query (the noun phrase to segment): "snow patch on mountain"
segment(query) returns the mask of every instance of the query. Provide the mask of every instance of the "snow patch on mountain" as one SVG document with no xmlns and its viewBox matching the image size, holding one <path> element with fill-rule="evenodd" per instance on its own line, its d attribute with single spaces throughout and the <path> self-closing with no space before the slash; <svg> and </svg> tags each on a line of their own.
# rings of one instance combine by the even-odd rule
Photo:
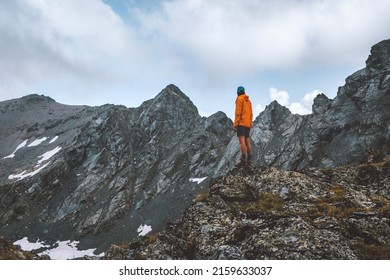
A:
<svg viewBox="0 0 390 280">
<path fill-rule="evenodd" d="M 29 172 L 26 170 L 18 174 L 13 174 L 8 176 L 9 181 L 10 180 L 18 180 L 18 181 L 28 177 L 31 177 L 37 174 L 47 166 L 51 163 L 50 162 L 45 164 L 41 166 L 42 163 L 49 160 L 49 159 L 61 150 L 60 146 L 57 147 L 45 153 L 38 157 L 42 159 L 38 160 L 38 164 L 33 168 L 33 171 Z"/>
<path fill-rule="evenodd" d="M 194 182 L 198 184 L 202 183 L 206 178 L 207 180 L 207 177 L 202 177 L 204 178 L 190 178 L 189 180 L 190 182 Z"/>
<path fill-rule="evenodd" d="M 36 167 L 39 167 L 36 169 L 34 169 L 34 171 L 27 173 L 26 174 L 27 170 L 25 170 L 22 172 L 18 174 L 13 174 L 8 176 L 8 179 L 11 180 L 17 179 L 18 181 L 28 177 L 31 177 L 37 174 L 47 166 L 50 164 L 48 163 L 42 166 L 37 165 Z"/>
<path fill-rule="evenodd" d="M 49 144 L 50 144 L 56 141 L 59 137 L 60 136 L 55 136 L 54 138 L 50 140 Z"/>
<path fill-rule="evenodd" d="M 44 242 L 38 240 L 37 242 L 29 242 L 27 237 L 20 239 L 12 244 L 20 246 L 22 250 L 30 251 L 35 250 L 42 250 L 48 248 L 37 255 L 41 255 L 40 256 L 44 255 L 48 255 L 52 260 L 65 260 L 85 257 L 86 256 L 99 256 L 101 257 L 105 255 L 103 253 L 99 255 L 95 255 L 94 252 L 96 249 L 81 250 L 77 249 L 78 241 L 69 241 L 71 240 L 63 241 L 58 241 L 53 245 L 45 245 Z"/>
<path fill-rule="evenodd" d="M 25 140 L 25 141 L 18 145 L 16 149 L 15 149 L 13 153 L 3 158 L 4 159 L 10 158 L 14 158 L 15 157 L 15 153 L 20 149 L 24 147 L 25 147 L 26 143 L 27 145 L 28 140 Z"/>
<path fill-rule="evenodd" d="M 35 140 L 26 147 L 34 147 L 39 145 L 43 142 L 47 140 L 47 137 L 42 137 L 44 138 L 37 139 Z"/>
<path fill-rule="evenodd" d="M 38 161 L 38 164 L 42 164 L 41 163 L 48 160 L 62 149 L 59 146 L 55 148 L 54 149 L 47 152 L 38 157 L 38 158 L 42 158 Z"/>
<path fill-rule="evenodd" d="M 38 157 L 37 165 L 33 167 L 29 167 L 25 168 L 25 170 L 20 173 L 8 175 L 8 180 L 15 180 L 19 181 L 25 178 L 34 176 L 50 164 L 48 163 L 43 165 L 41 164 L 49 160 L 62 149 L 59 145 L 57 147 L 44 153 Z M 44 137 L 37 139 L 27 145 L 29 138 L 17 146 L 13 153 L 3 158 L 4 159 L 10 159 L 15 157 L 15 153 L 22 148 L 26 147 L 29 148 L 36 147 L 40 145 L 48 139 L 48 137 Z M 50 144 L 57 140 L 59 136 L 54 136 L 49 143 Z"/>
<path fill-rule="evenodd" d="M 139 236 L 144 236 L 148 234 L 148 233 L 152 231 L 152 227 L 148 225 L 144 224 L 146 225 L 140 225 L 137 230 L 137 231 L 139 234 Z"/>
</svg>

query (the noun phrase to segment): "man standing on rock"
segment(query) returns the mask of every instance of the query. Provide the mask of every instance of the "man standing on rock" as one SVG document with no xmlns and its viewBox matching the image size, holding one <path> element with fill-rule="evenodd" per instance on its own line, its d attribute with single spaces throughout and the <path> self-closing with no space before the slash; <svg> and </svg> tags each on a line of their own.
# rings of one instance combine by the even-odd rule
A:
<svg viewBox="0 0 390 280">
<path fill-rule="evenodd" d="M 245 89 L 242 85 L 237 88 L 237 95 L 235 111 L 234 127 L 234 131 L 236 131 L 239 139 L 241 154 L 241 161 L 239 165 L 245 166 L 250 164 L 252 156 L 252 151 L 249 134 L 252 127 L 253 112 L 252 111 L 252 105 L 248 95 L 245 94 Z"/>
</svg>

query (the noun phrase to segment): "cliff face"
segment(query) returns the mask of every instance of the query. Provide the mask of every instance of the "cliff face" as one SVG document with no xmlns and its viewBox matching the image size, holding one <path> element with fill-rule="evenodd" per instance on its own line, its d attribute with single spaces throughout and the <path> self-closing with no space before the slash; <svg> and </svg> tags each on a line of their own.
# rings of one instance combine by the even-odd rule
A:
<svg viewBox="0 0 390 280">
<path fill-rule="evenodd" d="M 389 197 L 390 175 L 390 158 L 380 162 L 353 166 L 347 166 L 334 169 L 308 169 L 300 171 L 284 171 L 273 168 L 253 168 L 249 175 L 238 168 L 211 182 L 210 191 L 197 197 L 178 222 L 169 224 L 164 231 L 140 239 L 122 247 L 113 245 L 106 253 L 105 259 L 289 259 L 390 259 L 390 204 Z"/>
<path fill-rule="evenodd" d="M 286 108 L 274 101 L 255 119 L 251 137 L 253 142 L 255 163 L 261 166 L 272 166 L 281 168 L 285 170 L 295 170 L 310 167 L 333 167 L 345 164 L 361 162 L 369 149 L 375 148 L 387 155 L 390 151 L 390 40 L 385 40 L 373 46 L 365 68 L 347 77 L 345 85 L 339 88 L 337 95 L 334 99 L 329 99 L 322 93 L 315 98 L 312 110 L 313 114 L 302 116 L 293 114 Z M 239 155 L 238 143 L 233 138 L 218 167 L 218 173 L 225 173 L 233 167 L 231 157 L 238 159 Z"/>
</svg>

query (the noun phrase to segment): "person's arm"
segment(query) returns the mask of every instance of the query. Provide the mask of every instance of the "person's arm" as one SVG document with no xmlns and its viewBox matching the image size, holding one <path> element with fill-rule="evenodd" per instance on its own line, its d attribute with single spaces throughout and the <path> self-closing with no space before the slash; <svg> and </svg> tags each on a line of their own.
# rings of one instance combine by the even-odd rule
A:
<svg viewBox="0 0 390 280">
<path fill-rule="evenodd" d="M 243 106 L 243 102 L 242 98 L 237 98 L 236 103 L 235 113 L 234 128 L 238 128 L 237 127 L 241 119 L 242 115 Z"/>
<path fill-rule="evenodd" d="M 253 125 L 253 115 L 252 104 L 249 106 L 251 106 L 250 117 L 251 123 L 250 121 L 251 126 L 250 126 L 252 129 Z"/>
</svg>

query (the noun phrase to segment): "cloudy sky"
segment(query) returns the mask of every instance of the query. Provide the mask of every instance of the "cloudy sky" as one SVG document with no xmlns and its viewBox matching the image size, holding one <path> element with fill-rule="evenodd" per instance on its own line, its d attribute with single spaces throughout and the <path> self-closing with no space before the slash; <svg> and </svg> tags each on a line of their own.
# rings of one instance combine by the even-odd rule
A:
<svg viewBox="0 0 390 280">
<path fill-rule="evenodd" d="M 64 104 L 102 105 L 108 103 L 137 107 L 144 101 L 154 97 L 167 85 L 173 83 L 188 95 L 203 115 L 209 115 L 220 110 L 233 117 L 236 86 L 243 85 L 251 99 L 257 114 L 274 99 L 297 114 L 310 113 L 312 100 L 321 91 L 331 98 L 336 96 L 338 87 L 343 85 L 347 76 L 364 67 L 372 45 L 390 37 L 390 0 L 225 0 L 57 0 L 12 0 L 0 2 L 0 101 L 35 93 L 47 95 Z"/>
</svg>

